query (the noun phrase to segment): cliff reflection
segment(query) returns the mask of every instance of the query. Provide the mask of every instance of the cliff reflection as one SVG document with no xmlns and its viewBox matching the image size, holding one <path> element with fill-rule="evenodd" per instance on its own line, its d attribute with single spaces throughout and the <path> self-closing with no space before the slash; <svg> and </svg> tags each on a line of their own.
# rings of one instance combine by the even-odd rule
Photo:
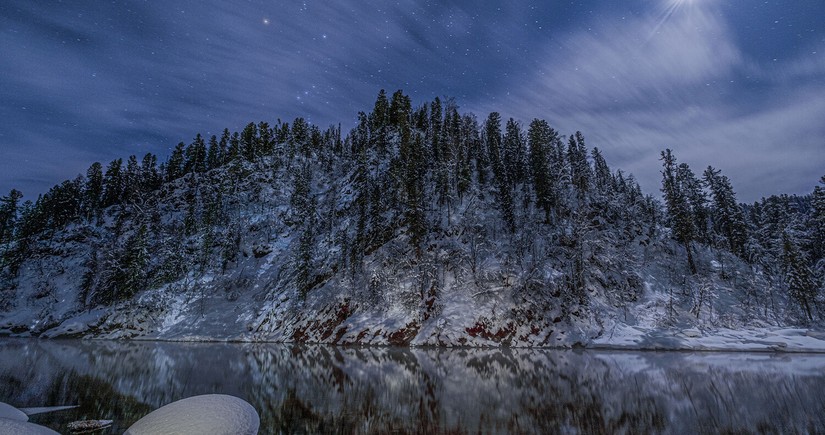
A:
<svg viewBox="0 0 825 435">
<path fill-rule="evenodd" d="M 84 418 L 116 420 L 109 433 L 120 433 L 141 416 L 169 402 L 197 394 L 220 393 L 236 395 L 250 402 L 261 415 L 261 433 L 582 433 L 822 432 L 825 428 L 825 398 L 819 393 L 825 386 L 825 355 L 785 355 L 599 352 L 514 349 L 445 349 L 351 348 L 262 344 L 189 344 L 138 342 L 103 342 L 0 340 L 0 400 L 21 407 L 79 403 L 78 409 L 31 417 L 33 421 L 65 433 L 65 423 Z"/>
</svg>

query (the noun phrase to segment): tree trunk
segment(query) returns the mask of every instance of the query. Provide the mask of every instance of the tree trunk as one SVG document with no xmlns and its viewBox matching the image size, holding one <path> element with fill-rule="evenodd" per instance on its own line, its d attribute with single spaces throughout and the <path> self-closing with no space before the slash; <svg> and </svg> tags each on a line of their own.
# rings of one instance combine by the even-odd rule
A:
<svg viewBox="0 0 825 435">
<path fill-rule="evenodd" d="M 688 265 L 692 275 L 696 275 L 697 273 L 697 269 L 693 258 L 689 240 L 688 242 L 687 240 L 684 244 L 684 245 L 686 249 Z"/>
</svg>

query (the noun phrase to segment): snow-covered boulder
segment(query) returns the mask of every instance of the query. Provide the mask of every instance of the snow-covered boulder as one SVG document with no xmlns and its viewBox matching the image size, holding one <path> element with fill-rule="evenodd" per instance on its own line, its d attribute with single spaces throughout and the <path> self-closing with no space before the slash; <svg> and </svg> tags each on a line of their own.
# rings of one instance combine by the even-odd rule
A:
<svg viewBox="0 0 825 435">
<path fill-rule="evenodd" d="M 0 418 L 15 420 L 24 422 L 28 421 L 28 415 L 19 409 L 5 403 L 0 402 Z"/>
<path fill-rule="evenodd" d="M 58 433 L 46 427 L 23 421 L 7 418 L 0 418 L 0 434 L 31 435 L 59 435 Z"/>
<path fill-rule="evenodd" d="M 189 397 L 164 406 L 143 417 L 131 426 L 124 435 L 176 434 L 181 435 L 209 434 L 218 435 L 254 435 L 258 433 L 260 421 L 257 411 L 247 402 L 240 398 L 228 395 L 212 394 Z"/>
</svg>

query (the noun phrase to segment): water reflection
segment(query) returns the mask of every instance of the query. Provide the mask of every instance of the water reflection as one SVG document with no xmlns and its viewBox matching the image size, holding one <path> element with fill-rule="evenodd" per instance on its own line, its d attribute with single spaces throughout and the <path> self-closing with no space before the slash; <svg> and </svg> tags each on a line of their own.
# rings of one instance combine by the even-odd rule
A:
<svg viewBox="0 0 825 435">
<path fill-rule="evenodd" d="M 116 420 L 108 433 L 122 433 L 130 424 L 157 407 L 191 395 L 214 393 L 231 394 L 248 400 L 261 415 L 261 433 L 490 433 L 700 433 L 745 433 L 825 432 L 825 355 L 789 355 L 593 352 L 512 349 L 496 350 L 466 349 L 451 350 L 233 344 L 185 344 L 142 342 L 99 342 L 8 340 L 0 342 L 0 400 L 19 407 L 70 404 L 80 404 L 77 409 L 31 417 L 33 422 L 64 432 L 66 423 L 83 418 Z"/>
</svg>

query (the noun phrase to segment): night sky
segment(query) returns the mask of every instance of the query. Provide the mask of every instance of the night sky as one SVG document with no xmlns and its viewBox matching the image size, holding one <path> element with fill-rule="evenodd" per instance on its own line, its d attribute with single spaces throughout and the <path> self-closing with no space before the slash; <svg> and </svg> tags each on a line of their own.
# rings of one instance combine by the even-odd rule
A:
<svg viewBox="0 0 825 435">
<path fill-rule="evenodd" d="M 565 135 L 581 129 L 589 147 L 599 146 L 612 166 L 634 174 L 648 193 L 659 194 L 659 152 L 668 146 L 699 175 L 709 163 L 730 177 L 741 201 L 751 201 L 775 193 L 809 193 L 825 171 L 825 1 L 673 0 L 497 2 L 273 1 L 62 1 L 3 0 L 0 4 L 0 196 L 17 187 L 31 200 L 51 186 L 85 171 L 92 162 L 153 152 L 165 159 L 176 142 L 190 142 L 197 132 L 214 135 L 226 127 L 237 131 L 250 121 L 289 121 L 300 115 L 323 127 L 340 121 L 345 130 L 354 126 L 357 112 L 370 110 L 379 89 L 403 89 L 417 106 L 437 96 L 454 97 L 461 108 L 483 118 L 492 110 L 528 123 L 534 117 L 544 118 Z"/>
</svg>

